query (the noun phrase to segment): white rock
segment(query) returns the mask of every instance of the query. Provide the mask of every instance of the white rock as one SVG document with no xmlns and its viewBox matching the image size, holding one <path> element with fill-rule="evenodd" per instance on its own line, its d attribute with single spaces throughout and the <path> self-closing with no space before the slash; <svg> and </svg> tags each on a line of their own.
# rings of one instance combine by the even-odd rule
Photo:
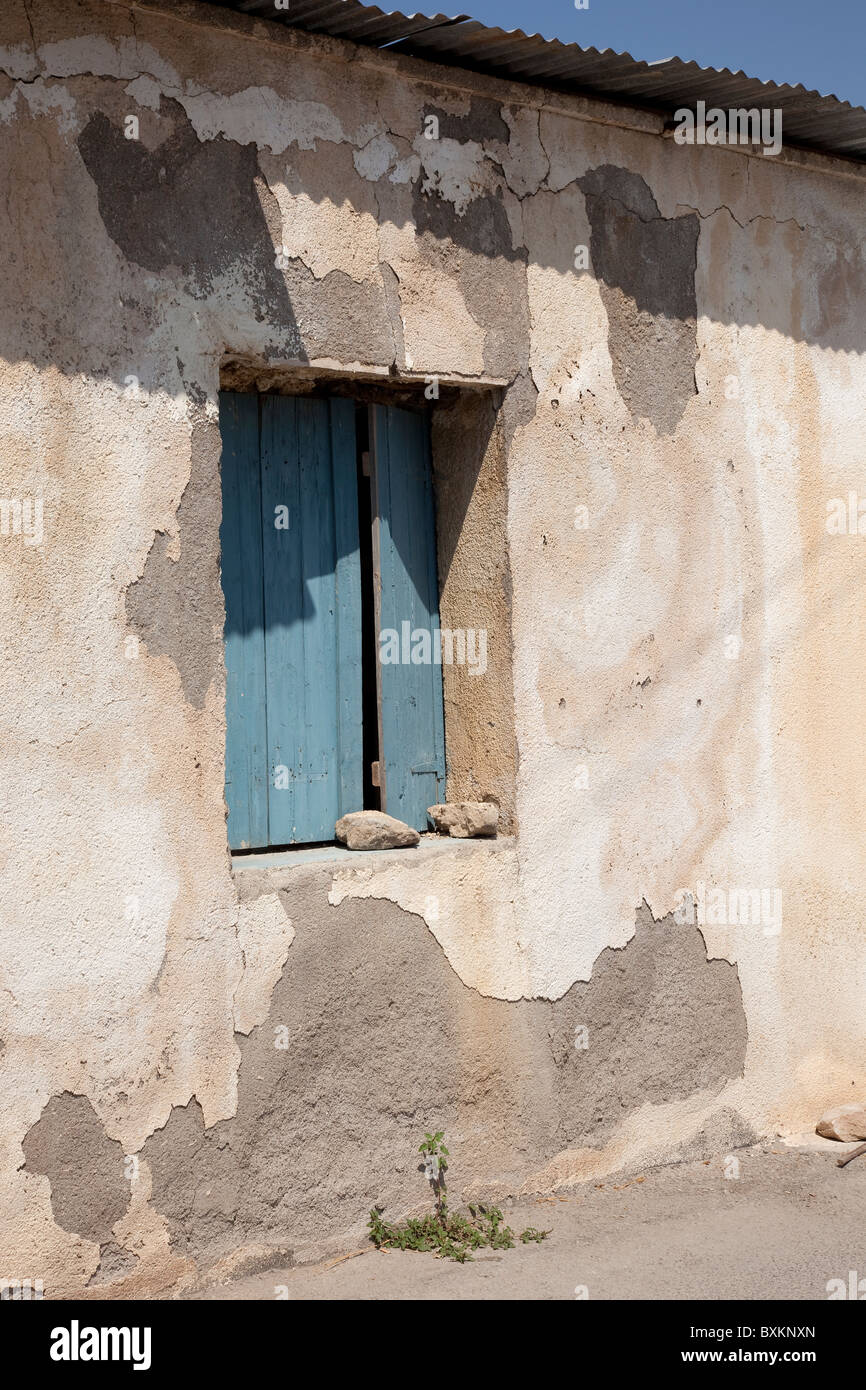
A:
<svg viewBox="0 0 866 1390">
<path fill-rule="evenodd" d="M 816 1127 L 816 1132 L 824 1137 L 845 1142 L 850 1142 L 866 1140 L 866 1107 L 859 1104 L 846 1104 L 827 1111 L 821 1118 Z"/>
<path fill-rule="evenodd" d="M 499 812 L 498 808 L 494 803 L 463 801 L 432 806 L 428 808 L 428 814 L 438 832 L 461 838 L 488 836 L 495 836 L 497 832 Z"/>
<path fill-rule="evenodd" d="M 371 810 L 365 810 L 346 814 L 336 824 L 336 838 L 352 850 L 376 850 L 416 846 L 420 839 L 419 833 L 401 821 L 382 812 Z"/>
</svg>

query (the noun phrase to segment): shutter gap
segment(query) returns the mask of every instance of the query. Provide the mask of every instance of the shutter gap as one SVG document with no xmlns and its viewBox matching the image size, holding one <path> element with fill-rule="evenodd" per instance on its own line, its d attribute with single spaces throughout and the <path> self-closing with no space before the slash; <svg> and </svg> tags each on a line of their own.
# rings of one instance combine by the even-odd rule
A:
<svg viewBox="0 0 866 1390">
<path fill-rule="evenodd" d="M 374 486 L 372 447 L 367 406 L 359 403 L 356 407 L 356 422 L 359 546 L 361 581 L 362 642 L 362 730 L 363 758 L 363 809 L 381 809 L 379 728 L 380 722 L 377 672 L 376 609 L 373 530 L 375 511 L 373 504 Z"/>
</svg>

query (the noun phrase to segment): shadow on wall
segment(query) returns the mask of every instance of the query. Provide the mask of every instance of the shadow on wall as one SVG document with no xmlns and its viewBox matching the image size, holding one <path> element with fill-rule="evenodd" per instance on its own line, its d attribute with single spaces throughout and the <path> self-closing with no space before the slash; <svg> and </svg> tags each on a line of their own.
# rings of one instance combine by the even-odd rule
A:
<svg viewBox="0 0 866 1390">
<path fill-rule="evenodd" d="M 306 360 L 284 278 L 275 264 L 274 243 L 279 244 L 279 210 L 259 171 L 255 147 L 219 138 L 201 143 L 179 105 L 163 99 L 161 109 L 170 125 L 168 137 L 153 151 L 138 141 L 132 141 L 100 111 L 92 115 L 78 138 L 78 150 L 97 189 L 100 214 L 108 234 L 128 260 L 150 271 L 176 270 L 193 294 L 212 294 L 218 279 L 242 265 L 252 313 L 275 331 L 274 345 L 283 353 Z"/>
<path fill-rule="evenodd" d="M 172 538 L 164 533 L 156 533 L 141 576 L 129 585 L 124 596 L 127 621 L 152 656 L 167 655 L 178 668 L 186 700 L 196 708 L 203 708 L 211 681 L 221 672 L 224 631 L 242 631 L 231 617 L 225 626 L 217 538 L 222 508 L 220 459 L 222 444 L 219 427 L 194 403 L 192 413 L 190 477 L 178 504 L 176 518 L 181 543 L 177 559 L 172 556 Z M 488 394 L 445 390 L 435 416 L 440 432 L 451 432 L 446 445 L 448 456 L 447 481 L 436 471 L 437 529 L 439 541 L 439 581 L 444 591 L 456 546 L 496 421 L 496 412 Z M 305 589 L 288 598 L 290 616 L 311 615 L 311 601 Z M 403 556 L 409 574 L 415 574 L 421 558 L 420 548 Z M 440 451 L 434 432 L 434 470 Z M 503 544 L 499 564 L 508 567 Z M 307 579 L 316 575 L 315 565 L 307 573 Z"/>
<path fill-rule="evenodd" d="M 383 223 L 414 227 L 423 255 L 445 273 L 458 274 L 471 311 L 493 336 L 519 338 L 527 334 L 521 273 L 530 253 L 514 243 L 505 199 L 512 198 L 500 163 L 513 140 L 496 102 L 476 97 L 468 114 L 457 118 L 438 108 L 441 137 L 482 149 L 491 189 L 469 199 L 462 214 L 419 174 L 412 183 L 362 178 L 352 163 L 350 146 L 319 141 L 314 151 L 291 147 L 278 157 L 221 137 L 201 141 L 181 105 L 163 97 L 158 112 L 142 111 L 142 140 L 124 139 L 124 94 L 106 83 L 100 104 L 77 138 L 77 154 L 94 186 L 103 227 L 128 264 L 136 291 L 122 297 L 112 324 L 96 324 L 86 287 L 98 274 L 76 170 L 61 145 L 48 156 L 38 153 L 44 119 L 16 114 L 3 182 L 10 191 L 10 226 L 24 228 L 37 212 L 24 168 L 38 172 L 44 224 L 61 227 L 63 249 L 56 272 L 46 275 L 43 245 L 13 237 L 15 276 L 45 307 L 9 311 L 0 327 L 0 351 L 7 360 L 28 359 L 74 373 L 111 374 L 121 385 L 130 369 L 128 344 L 145 341 L 156 316 L 154 287 L 135 278 L 134 267 L 158 274 L 194 304 L 209 297 L 208 322 L 197 330 L 209 353 L 234 342 L 239 313 L 262 325 L 257 349 L 275 359 L 302 361 L 327 351 L 334 359 L 388 364 L 395 360 L 395 277 L 386 264 L 378 285 L 334 269 L 317 279 L 299 256 L 274 264 L 281 236 L 280 210 L 268 183 L 278 177 L 290 191 L 338 209 L 346 205 Z M 591 269 L 603 288 L 614 334 L 635 334 L 635 316 L 670 325 L 686 340 L 676 348 L 681 373 L 693 367 L 696 306 L 694 273 L 700 225 L 696 214 L 664 219 L 647 184 L 638 174 L 604 163 L 561 192 L 525 196 L 527 209 L 538 196 L 550 231 L 532 253 L 563 275 L 575 274 L 573 236 L 560 234 L 556 205 L 575 186 L 583 193 L 591 228 Z M 815 245 L 816 283 L 797 295 L 780 292 L 794 266 L 790 222 L 777 231 L 777 274 L 767 277 L 768 241 L 751 238 L 722 272 L 731 289 L 700 309 L 741 325 L 757 325 L 832 349 L 866 352 L 866 319 L 856 306 L 866 304 L 866 262 L 859 246 L 844 247 L 808 227 L 797 230 L 805 246 Z M 495 289 L 488 269 L 483 297 L 468 260 L 448 261 L 453 249 L 499 264 Z M 644 324 L 634 361 L 656 348 Z M 738 159 L 741 178 L 748 179 L 748 159 Z M 736 158 L 708 149 L 706 159 Z M 780 165 L 778 178 L 800 176 Z"/>
</svg>

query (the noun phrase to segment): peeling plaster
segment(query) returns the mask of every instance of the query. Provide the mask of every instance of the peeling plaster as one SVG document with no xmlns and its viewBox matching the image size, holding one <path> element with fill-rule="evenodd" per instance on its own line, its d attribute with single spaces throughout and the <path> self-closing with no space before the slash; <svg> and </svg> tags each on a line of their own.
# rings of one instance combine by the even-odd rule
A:
<svg viewBox="0 0 866 1390">
<path fill-rule="evenodd" d="M 417 155 L 411 155 L 401 158 L 398 149 L 387 135 L 380 134 L 375 136 L 363 147 L 354 151 L 353 160 L 356 170 L 362 177 L 370 182 L 375 183 L 387 175 L 388 181 L 394 184 L 408 184 L 417 179 L 421 168 L 421 160 Z"/>
<path fill-rule="evenodd" d="M 221 135 L 241 145 L 255 145 L 274 154 L 283 153 L 291 144 L 303 149 L 314 149 L 318 141 L 343 142 L 347 137 L 332 110 L 322 103 L 285 99 L 268 87 L 249 87 L 228 97 L 213 93 L 180 97 L 181 102 L 200 141 L 210 141 Z"/>
<path fill-rule="evenodd" d="M 220 674 L 222 662 L 222 631 L 224 612 L 211 536 L 218 529 L 221 503 L 218 487 L 219 430 L 214 422 L 199 420 L 190 439 L 192 458 L 190 477 L 177 508 L 175 536 L 156 534 L 141 576 L 126 592 L 126 608 L 129 624 L 153 656 L 168 655 L 180 674 L 185 696 L 196 707 L 202 709 L 212 681 Z"/>
<path fill-rule="evenodd" d="M 178 1108 L 144 1146 L 143 1156 L 153 1174 L 153 1202 L 169 1223 L 174 1250 L 206 1266 L 220 1260 L 237 1242 L 286 1245 L 299 1260 L 311 1258 L 347 1229 L 360 1240 L 370 1205 L 378 1200 L 395 1212 L 418 1199 L 412 1135 L 437 1123 L 459 1149 L 463 1190 L 500 1183 L 507 1188 L 521 1168 L 566 1162 L 577 1135 L 598 1153 L 628 1116 L 683 1097 L 693 1101 L 676 1130 L 703 1154 L 707 1145 L 696 1138 L 710 1096 L 742 1073 L 746 1023 L 735 968 L 707 960 L 700 932 L 638 912 L 636 937 L 623 952 L 605 951 L 587 985 L 576 985 L 556 1005 L 540 1000 L 512 1004 L 480 997 L 460 984 L 418 917 L 381 900 L 328 906 L 326 865 L 296 875 L 278 896 L 299 924 L 287 968 L 273 990 L 267 1015 L 243 1044 L 237 1116 L 207 1130 L 196 1104 Z M 352 1136 L 352 1153 L 342 1161 L 346 1133 Z M 254 900 L 273 910 L 273 892 Z M 576 1045 L 587 1032 L 588 1048 Z"/>
<path fill-rule="evenodd" d="M 372 864 L 336 870 L 327 897 L 333 907 L 352 899 L 386 899 L 425 921 L 463 984 L 481 993 L 509 1001 L 532 996 L 536 991 L 526 950 L 529 943 L 521 931 L 515 904 L 518 888 L 519 857 L 516 849 L 497 842 L 493 849 L 474 847 L 457 858 L 450 856 L 384 863 L 380 868 Z"/>
<path fill-rule="evenodd" d="M 439 198 L 452 204 L 457 217 L 462 217 L 473 200 L 490 193 L 498 181 L 496 173 L 490 166 L 482 146 L 473 141 L 460 142 L 444 137 L 437 140 L 428 140 L 423 133 L 416 137 L 414 145 L 421 166 L 420 193 L 426 195 L 434 194 Z"/>
<path fill-rule="evenodd" d="M 59 1226 L 95 1242 L 107 1242 L 117 1222 L 124 1216 L 130 1201 L 130 1187 L 124 1173 L 122 1145 L 107 1137 L 98 1116 L 86 1096 L 65 1094 L 51 1098 L 37 1123 L 28 1132 L 23 1144 L 27 1171 L 46 1176 L 50 1182 L 52 1211 Z"/>
<path fill-rule="evenodd" d="M 699 221 L 692 215 L 664 220 L 647 184 L 640 176 L 610 165 L 589 171 L 578 182 L 585 196 L 591 228 L 590 249 L 609 321 L 608 344 L 618 387 L 634 418 L 650 418 L 661 434 L 673 432 L 691 397 L 697 393 L 694 369 L 697 356 L 695 275 Z"/>
<path fill-rule="evenodd" d="M 234 997 L 234 1024 L 237 1032 L 247 1035 L 266 1018 L 273 989 L 286 962 L 295 933 L 277 894 L 261 896 L 251 903 L 241 903 L 239 908 L 238 939 L 242 952 L 244 972 Z"/>
</svg>

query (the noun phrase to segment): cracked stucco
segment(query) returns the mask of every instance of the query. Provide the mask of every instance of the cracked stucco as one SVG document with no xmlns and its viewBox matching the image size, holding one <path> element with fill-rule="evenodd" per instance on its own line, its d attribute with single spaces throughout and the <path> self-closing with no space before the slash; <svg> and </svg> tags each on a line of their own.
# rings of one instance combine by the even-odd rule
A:
<svg viewBox="0 0 866 1390">
<path fill-rule="evenodd" d="M 864 1077 L 860 899 L 863 787 L 853 750 L 866 738 L 858 554 L 824 532 L 825 499 L 863 489 L 865 266 L 862 248 L 862 175 L 814 156 L 753 159 L 740 152 L 674 147 L 657 117 L 410 62 L 199 7 L 12 0 L 0 19 L 0 235 L 10 252 L 0 329 L 3 496 L 44 496 L 45 544 L 27 548 L 0 537 L 0 657 L 10 674 L 1 715 L 4 911 L 0 924 L 0 1075 L 7 1112 L 0 1140 L 0 1240 L 52 1289 L 163 1287 L 190 1273 L 192 1256 L 171 1243 L 188 1195 L 167 1144 L 182 1112 L 191 1151 L 239 1112 L 243 1059 L 295 969 L 306 919 L 280 900 L 240 904 L 226 854 L 216 404 L 221 354 L 387 377 L 391 369 L 503 382 L 502 545 L 506 545 L 519 839 L 436 859 L 331 871 L 315 911 L 345 932 L 410 929 L 445 999 L 466 989 L 501 1009 L 555 1005 L 634 939 L 640 902 L 660 921 L 696 881 L 783 891 L 783 933 L 706 924 L 701 972 L 735 962 L 748 1034 L 743 1070 L 714 1097 L 681 1095 L 629 1110 L 602 1148 L 526 1149 L 508 1182 L 553 1181 L 670 1151 L 706 1129 L 722 1136 L 797 1126 Z M 27 1160 L 22 1144 L 67 1095 L 99 1154 L 140 1156 L 127 1208 L 81 1229 L 55 1221 L 47 1162 Z M 655 281 L 652 317 L 665 353 L 638 339 L 642 281 L 605 221 L 617 200 L 631 215 L 629 236 L 687 244 Z M 351 1040 L 361 1060 L 370 1042 L 363 1014 Z M 126 115 L 139 116 L 140 141 L 123 140 Z M 440 119 L 439 144 L 423 137 L 426 115 Z M 591 248 L 589 268 L 575 270 L 575 247 Z M 147 1149 L 160 1159 L 157 1206 Z M 322 1161 L 310 1129 L 309 1173 Z"/>
</svg>

